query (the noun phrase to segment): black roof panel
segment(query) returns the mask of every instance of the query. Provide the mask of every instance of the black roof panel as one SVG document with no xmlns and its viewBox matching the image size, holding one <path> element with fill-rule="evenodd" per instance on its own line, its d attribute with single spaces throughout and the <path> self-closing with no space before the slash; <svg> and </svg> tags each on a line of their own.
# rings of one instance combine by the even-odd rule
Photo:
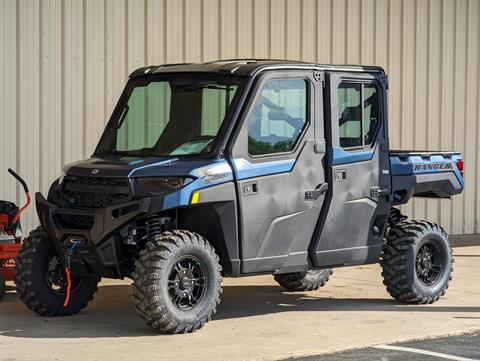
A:
<svg viewBox="0 0 480 361">
<path fill-rule="evenodd" d="M 384 74 L 384 70 L 380 67 L 376 66 L 340 65 L 334 65 L 318 64 L 298 61 L 280 60 L 254 59 L 232 59 L 230 60 L 221 60 L 203 63 L 190 63 L 168 64 L 153 66 L 149 66 L 138 69 L 131 73 L 130 77 L 140 76 L 150 74 L 177 73 L 219 73 L 249 76 L 253 75 L 263 70 L 272 69 L 301 69 L 303 68 L 315 70 L 323 70 L 345 72 L 362 72 L 379 73 Z"/>
</svg>

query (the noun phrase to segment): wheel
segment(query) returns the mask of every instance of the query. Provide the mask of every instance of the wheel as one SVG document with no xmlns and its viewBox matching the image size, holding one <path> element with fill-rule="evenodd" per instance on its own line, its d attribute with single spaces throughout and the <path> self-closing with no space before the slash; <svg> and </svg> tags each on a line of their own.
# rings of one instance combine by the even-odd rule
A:
<svg viewBox="0 0 480 361">
<path fill-rule="evenodd" d="M 4 276 L 2 272 L 0 272 L 0 300 L 2 300 L 5 294 L 6 290 L 6 281 Z"/>
<path fill-rule="evenodd" d="M 316 290 L 326 284 L 333 272 L 333 270 L 329 269 L 323 269 L 321 270 L 311 270 L 307 272 L 300 272 L 281 274 L 275 275 L 274 278 L 280 285 L 290 291 L 309 291 Z"/>
<path fill-rule="evenodd" d="M 450 242 L 447 235 L 439 225 L 424 221 L 409 221 L 398 224 L 388 232 L 387 240 L 384 244 L 380 261 L 383 270 L 382 274 L 387 290 L 392 297 L 403 303 L 427 304 L 437 301 L 447 290 L 453 269 L 453 255 Z"/>
<path fill-rule="evenodd" d="M 136 310 L 149 326 L 158 331 L 168 333 L 181 333 L 192 332 L 202 327 L 216 312 L 217 307 L 220 303 L 222 275 L 219 259 L 211 245 L 200 235 L 186 231 L 175 231 L 161 233 L 153 236 L 148 241 L 145 248 L 140 253 L 133 276 L 133 298 Z"/>
<path fill-rule="evenodd" d="M 96 291 L 100 277 L 94 274 L 81 278 L 72 278 L 70 302 L 67 308 L 63 306 L 65 299 L 67 284 L 63 265 L 57 256 L 55 249 L 46 232 L 41 227 L 31 232 L 25 240 L 16 260 L 15 275 L 15 283 L 21 299 L 26 306 L 31 310 L 42 316 L 63 316 L 75 314 L 88 305 Z"/>
</svg>

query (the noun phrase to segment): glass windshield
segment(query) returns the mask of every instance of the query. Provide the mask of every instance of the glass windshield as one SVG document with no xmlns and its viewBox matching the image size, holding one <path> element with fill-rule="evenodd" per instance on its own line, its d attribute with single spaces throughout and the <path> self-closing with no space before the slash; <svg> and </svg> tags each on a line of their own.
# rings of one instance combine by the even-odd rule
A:
<svg viewBox="0 0 480 361">
<path fill-rule="evenodd" d="M 137 157 L 160 156 L 177 156 L 207 154 L 213 152 L 224 119 L 233 100 L 240 83 L 238 78 L 204 76 L 204 77 L 190 76 L 156 80 L 145 83 L 137 83 L 132 86 L 126 99 L 120 101 L 99 144 L 95 153 L 102 155 L 115 155 Z"/>
</svg>

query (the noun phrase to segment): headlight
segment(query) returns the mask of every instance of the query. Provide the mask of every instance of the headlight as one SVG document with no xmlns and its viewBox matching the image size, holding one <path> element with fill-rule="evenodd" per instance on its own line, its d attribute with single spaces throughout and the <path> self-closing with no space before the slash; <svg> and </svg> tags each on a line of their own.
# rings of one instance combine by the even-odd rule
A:
<svg viewBox="0 0 480 361">
<path fill-rule="evenodd" d="M 171 192 L 176 190 L 191 182 L 194 179 L 182 177 L 154 177 L 152 178 L 136 178 L 136 186 L 144 192 L 154 193 L 158 193 Z"/>
</svg>

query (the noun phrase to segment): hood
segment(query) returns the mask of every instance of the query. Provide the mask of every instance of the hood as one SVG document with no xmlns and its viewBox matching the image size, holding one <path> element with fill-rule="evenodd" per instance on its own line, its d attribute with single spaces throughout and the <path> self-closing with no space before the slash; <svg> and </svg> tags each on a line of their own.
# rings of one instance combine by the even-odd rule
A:
<svg viewBox="0 0 480 361">
<path fill-rule="evenodd" d="M 160 176 L 187 176 L 195 169 L 209 165 L 215 162 L 211 159 L 197 159 L 193 160 L 189 159 L 169 158 L 152 157 L 148 158 L 137 158 L 125 157 L 112 159 L 91 157 L 87 159 L 68 164 L 63 169 L 65 174 L 69 176 L 106 177 L 117 177 L 126 178 Z"/>
</svg>

